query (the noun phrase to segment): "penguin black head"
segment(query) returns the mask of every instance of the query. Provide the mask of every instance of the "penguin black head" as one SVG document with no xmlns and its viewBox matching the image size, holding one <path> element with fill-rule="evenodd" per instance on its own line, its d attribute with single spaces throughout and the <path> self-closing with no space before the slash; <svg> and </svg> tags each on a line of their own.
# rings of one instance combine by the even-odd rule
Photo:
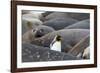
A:
<svg viewBox="0 0 100 73">
<path fill-rule="evenodd" d="M 59 35 L 57 35 L 56 39 L 57 41 L 61 41 L 61 36 Z"/>
</svg>

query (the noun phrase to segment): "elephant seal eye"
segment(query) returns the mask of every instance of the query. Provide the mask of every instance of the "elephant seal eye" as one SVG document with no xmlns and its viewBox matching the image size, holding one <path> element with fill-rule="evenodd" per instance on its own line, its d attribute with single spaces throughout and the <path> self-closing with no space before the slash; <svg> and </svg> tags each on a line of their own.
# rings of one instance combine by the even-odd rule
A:
<svg viewBox="0 0 100 73">
<path fill-rule="evenodd" d="M 45 30 L 41 29 L 40 32 L 43 32 Z"/>
<path fill-rule="evenodd" d="M 33 29 L 32 32 L 35 32 L 37 30 Z"/>
</svg>

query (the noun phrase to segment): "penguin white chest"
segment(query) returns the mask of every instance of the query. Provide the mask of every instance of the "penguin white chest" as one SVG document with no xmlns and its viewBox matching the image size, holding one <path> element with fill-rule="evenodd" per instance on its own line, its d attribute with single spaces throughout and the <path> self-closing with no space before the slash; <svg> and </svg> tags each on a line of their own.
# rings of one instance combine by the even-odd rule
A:
<svg viewBox="0 0 100 73">
<path fill-rule="evenodd" d="M 61 41 L 56 41 L 55 43 L 50 46 L 51 51 L 52 50 L 59 51 L 61 52 Z"/>
</svg>

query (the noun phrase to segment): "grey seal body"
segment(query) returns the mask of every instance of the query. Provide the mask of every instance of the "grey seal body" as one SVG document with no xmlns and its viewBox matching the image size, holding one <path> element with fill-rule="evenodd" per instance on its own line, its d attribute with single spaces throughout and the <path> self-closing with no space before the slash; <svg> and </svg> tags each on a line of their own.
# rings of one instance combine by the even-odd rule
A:
<svg viewBox="0 0 100 73">
<path fill-rule="evenodd" d="M 51 13 L 45 17 L 45 20 L 49 20 L 57 18 L 69 18 L 67 14 L 68 13 L 62 12 L 53 12 Z"/>
<path fill-rule="evenodd" d="M 84 20 L 83 20 L 79 22 L 78 22 L 67 27 L 64 28 L 67 29 L 90 29 L 90 20 L 88 19 Z"/>
<path fill-rule="evenodd" d="M 68 18 L 72 18 L 80 21 L 85 19 L 89 19 L 90 17 L 89 13 L 77 13 L 65 12 L 54 12 L 50 14 L 45 17 L 45 20 L 50 20 L 56 18 L 63 18 L 61 17 Z"/>
<path fill-rule="evenodd" d="M 74 19 L 81 21 L 82 20 L 89 19 L 90 17 L 89 13 L 67 13 L 68 16 Z"/>
<path fill-rule="evenodd" d="M 56 30 L 58 30 L 63 29 L 63 28 L 75 23 L 79 21 L 76 20 L 71 18 L 54 18 L 56 19 L 52 19 L 44 22 L 43 25 L 49 26 L 55 29 Z"/>
<path fill-rule="evenodd" d="M 76 57 L 71 55 L 72 54 L 68 54 L 56 51 L 50 50 L 50 48 L 38 46 L 37 45 L 24 43 L 23 45 L 22 43 L 22 62 L 37 62 L 50 61 L 56 61 L 69 60 L 78 60 L 80 59 Z"/>
<path fill-rule="evenodd" d="M 36 39 L 35 39 L 30 43 L 42 46 L 49 47 L 50 44 L 56 35 L 60 35 L 62 38 L 61 43 L 61 47 L 62 51 L 67 52 L 76 44 L 84 37 L 88 35 L 89 34 L 89 30 L 83 29 L 70 29 L 66 30 L 68 29 L 62 29 L 64 30 L 55 31 L 51 33 L 47 34 L 44 36 L 40 38 Z"/>
</svg>

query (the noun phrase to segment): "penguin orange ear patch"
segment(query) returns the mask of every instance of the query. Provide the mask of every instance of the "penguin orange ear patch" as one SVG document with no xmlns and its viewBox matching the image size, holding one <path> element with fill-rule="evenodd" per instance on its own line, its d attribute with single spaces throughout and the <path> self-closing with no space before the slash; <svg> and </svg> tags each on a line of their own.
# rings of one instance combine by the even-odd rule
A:
<svg viewBox="0 0 100 73">
<path fill-rule="evenodd" d="M 82 68 L 86 68 L 97 67 L 97 6 L 76 4 L 71 4 L 55 3 L 39 2 L 27 1 L 11 0 L 11 72 L 13 73 L 20 72 L 39 71 L 52 70 L 69 69 Z"/>
</svg>

